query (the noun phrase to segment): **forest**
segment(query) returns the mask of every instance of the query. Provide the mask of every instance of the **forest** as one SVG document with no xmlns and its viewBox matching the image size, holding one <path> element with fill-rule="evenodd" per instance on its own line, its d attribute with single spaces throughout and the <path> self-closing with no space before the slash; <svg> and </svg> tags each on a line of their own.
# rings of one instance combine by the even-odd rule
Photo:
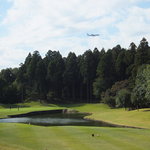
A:
<svg viewBox="0 0 150 150">
<path fill-rule="evenodd" d="M 95 103 L 100 102 L 108 104 L 111 107 L 122 107 L 130 109 L 141 108 L 146 107 L 150 107 L 150 48 L 147 40 L 144 37 L 137 46 L 132 42 L 127 49 L 123 48 L 119 45 L 116 46 L 111 49 L 105 50 L 106 49 L 99 50 L 96 48 L 93 50 L 88 50 L 84 52 L 84 54 L 78 56 L 74 53 L 70 52 L 67 57 L 62 57 L 59 51 L 55 51 L 49 50 L 43 59 L 38 51 L 34 51 L 33 54 L 29 53 L 24 62 L 20 64 L 20 68 L 7 68 L 0 71 L 0 104 L 8 104 L 21 103 L 27 101 L 44 101 L 50 103 Z"/>
</svg>

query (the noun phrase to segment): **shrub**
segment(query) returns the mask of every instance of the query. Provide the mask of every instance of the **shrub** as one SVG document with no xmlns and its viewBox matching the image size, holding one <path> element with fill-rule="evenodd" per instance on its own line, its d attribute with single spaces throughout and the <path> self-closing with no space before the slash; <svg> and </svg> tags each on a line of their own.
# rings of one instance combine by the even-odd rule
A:
<svg viewBox="0 0 150 150">
<path fill-rule="evenodd" d="M 131 99 L 130 101 L 131 94 L 128 90 L 124 89 L 120 90 L 117 94 L 115 101 L 116 101 L 116 107 L 125 107 L 126 108 L 131 106 Z"/>
</svg>

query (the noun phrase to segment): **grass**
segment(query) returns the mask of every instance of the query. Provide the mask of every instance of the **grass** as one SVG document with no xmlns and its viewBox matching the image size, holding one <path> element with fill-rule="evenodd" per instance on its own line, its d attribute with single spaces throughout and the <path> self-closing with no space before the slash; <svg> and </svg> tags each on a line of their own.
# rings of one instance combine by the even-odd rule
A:
<svg viewBox="0 0 150 150">
<path fill-rule="evenodd" d="M 42 103 L 42 104 L 38 102 L 30 102 L 32 103 L 28 103 L 20 104 L 13 106 L 13 104 L 11 110 L 10 107 L 6 106 L 1 106 L 0 109 L 0 118 L 5 118 L 9 115 L 19 114 L 26 113 L 33 111 L 37 111 L 48 110 L 58 109 L 62 109 L 64 107 L 60 107 L 54 104 L 46 104 Z M 18 111 L 18 107 L 19 105 L 19 109 Z"/>
<path fill-rule="evenodd" d="M 0 125 L 0 149 L 3 150 L 39 150 L 95 150 L 105 150 L 109 149 L 114 150 L 149 150 L 150 144 L 150 134 L 149 130 L 132 129 L 126 128 L 118 128 L 90 127 L 64 126 L 46 127 L 42 127 L 30 125 L 18 124 L 7 124 L 3 123 L 1 124 Z M 92 133 L 96 134 L 95 138 L 91 136 Z"/>
<path fill-rule="evenodd" d="M 72 108 L 76 109 L 82 112 L 90 112 L 93 114 L 87 117 L 88 118 L 96 120 L 101 120 L 112 123 L 117 124 L 131 126 L 139 127 L 144 128 L 150 128 L 150 108 L 137 110 L 129 111 L 124 111 L 126 110 L 122 108 L 120 109 L 110 109 L 107 105 L 103 104 L 86 104 L 82 105 L 73 107 Z"/>
<path fill-rule="evenodd" d="M 88 117 L 99 120 L 102 120 L 114 123 L 135 126 L 146 128 L 149 128 L 149 129 L 142 129 L 120 128 L 96 127 L 72 126 L 62 126 L 44 127 L 31 125 L 12 123 L 0 123 L 0 150 L 82 150 L 105 150 L 109 149 L 114 150 L 149 150 L 150 144 L 150 115 L 150 111 L 144 111 L 148 109 L 143 109 L 139 111 L 126 111 L 123 109 L 110 109 L 107 105 L 101 104 L 83 104 L 65 105 L 57 106 L 59 105 L 48 104 L 50 105 L 31 102 L 33 103 L 25 103 L 23 108 L 18 109 L 13 107 L 11 110 L 5 106 L 0 106 L 0 118 L 8 116 L 6 115 L 24 113 L 32 111 L 44 110 L 57 109 L 67 108 L 74 109 L 78 110 L 82 112 L 89 112 L 94 113 Z M 93 137 L 90 135 L 94 133 L 96 136 Z M 22 104 L 19 104 L 21 108 Z"/>
</svg>

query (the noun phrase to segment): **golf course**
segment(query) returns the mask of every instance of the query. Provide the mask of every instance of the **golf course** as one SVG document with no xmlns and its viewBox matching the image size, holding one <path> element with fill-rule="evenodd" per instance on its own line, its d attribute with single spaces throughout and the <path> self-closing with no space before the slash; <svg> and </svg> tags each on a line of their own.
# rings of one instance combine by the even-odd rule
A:
<svg viewBox="0 0 150 150">
<path fill-rule="evenodd" d="M 9 115 L 13 115 L 26 113 L 35 111 L 39 111 L 61 109 L 77 110 L 80 112 L 87 112 L 92 114 L 85 118 L 96 120 L 100 120 L 114 124 L 122 125 L 126 126 L 135 127 L 137 128 L 106 127 L 82 126 L 38 126 L 29 124 L 13 123 L 0 123 L 0 150 L 100 150 L 98 149 L 105 150 L 109 149 L 114 150 L 149 150 L 150 144 L 150 109 L 142 109 L 130 111 L 126 111 L 124 108 L 118 109 L 110 109 L 107 105 L 103 104 L 73 104 L 63 105 L 47 104 L 36 102 L 32 102 L 28 103 L 20 104 L 13 106 L 10 110 L 10 106 L 6 105 L 0 105 L 0 118 L 5 118 Z"/>
<path fill-rule="evenodd" d="M 150 0 L 129 0 L 125 1 L 121 0 L 50 0 L 0 0 L 0 150 L 150 150 Z"/>
</svg>

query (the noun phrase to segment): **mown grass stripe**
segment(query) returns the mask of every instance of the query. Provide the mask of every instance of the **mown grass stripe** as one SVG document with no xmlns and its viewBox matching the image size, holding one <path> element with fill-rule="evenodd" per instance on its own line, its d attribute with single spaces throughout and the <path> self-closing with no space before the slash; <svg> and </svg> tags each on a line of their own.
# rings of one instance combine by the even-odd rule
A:
<svg viewBox="0 0 150 150">
<path fill-rule="evenodd" d="M 136 129 L 132 129 L 118 128 L 102 128 L 101 131 L 101 139 L 103 139 L 109 143 L 112 144 L 112 147 L 115 146 L 124 150 L 128 149 L 143 150 L 149 150 L 150 145 L 149 141 L 149 137 L 146 141 L 144 139 L 148 138 L 143 135 L 145 134 L 141 132 L 145 130 Z M 136 138 L 138 135 L 135 133 L 131 131 L 135 131 L 133 130 L 139 131 L 141 135 L 141 138 Z M 97 131 L 96 127 L 95 130 Z"/>
<path fill-rule="evenodd" d="M 108 149 L 115 150 L 149 150 L 150 144 L 149 140 L 150 134 L 149 130 L 134 129 L 118 128 L 97 127 L 71 126 L 63 126 L 43 127 L 30 125 L 18 124 L 13 124 L 4 123 L 0 124 L 0 147 L 2 150 L 4 149 L 9 150 L 11 146 L 13 150 L 16 148 L 16 150 L 27 150 L 25 149 L 34 150 L 82 150 L 96 150 L 100 150 L 98 149 L 104 150 Z M 93 138 L 91 134 L 95 135 Z"/>
<path fill-rule="evenodd" d="M 84 140 L 77 138 L 80 136 L 84 136 L 80 134 L 82 133 L 79 133 L 79 130 L 77 128 L 73 127 L 68 127 L 64 126 L 62 127 L 53 128 L 53 129 L 57 134 L 58 136 L 59 134 L 59 137 L 63 142 L 65 146 L 66 147 L 70 150 L 82 150 L 80 149 L 87 150 L 91 150 L 87 144 Z"/>
<path fill-rule="evenodd" d="M 8 150 L 10 149 L 15 150 L 13 149 L 20 150 L 30 150 L 30 148 L 28 148 L 21 143 L 20 136 L 18 136 L 18 129 L 20 130 L 17 124 L 7 124 L 9 123 L 5 124 L 7 123 L 2 124 L 4 123 L 0 124 L 0 147 L 2 150 L 4 149 L 8 149 Z M 22 133 L 22 130 L 21 131 Z"/>
<path fill-rule="evenodd" d="M 110 149 L 110 146 L 112 150 L 116 150 L 115 149 L 111 147 L 111 145 L 103 140 L 99 140 L 97 137 L 97 135 L 93 137 L 92 135 L 93 133 L 93 128 L 96 128 L 94 127 L 83 127 L 85 126 L 78 127 L 74 126 L 76 127 L 68 127 L 69 129 L 66 128 L 66 132 L 68 132 L 68 134 L 74 134 L 76 138 L 76 140 L 77 138 L 79 142 L 80 141 L 81 146 L 82 144 L 87 145 L 85 146 L 89 148 L 87 149 L 96 150 L 100 149 L 103 150 Z"/>
<path fill-rule="evenodd" d="M 36 132 L 36 136 L 40 141 L 42 147 L 46 149 L 43 150 L 69 150 L 71 149 L 67 147 L 66 142 L 65 144 L 66 137 L 63 136 L 61 131 L 58 133 L 57 127 L 38 127 L 38 131 L 40 132 Z M 33 128 L 36 130 L 34 131 L 37 131 L 37 127 Z M 36 149 L 39 150 L 39 148 Z"/>
<path fill-rule="evenodd" d="M 38 132 L 38 130 L 35 131 L 34 128 L 36 127 L 32 125 L 22 124 L 17 124 L 18 130 L 17 128 L 17 132 L 16 134 L 19 140 L 18 141 L 22 146 L 32 149 L 36 149 L 38 147 L 43 148 L 41 147 L 39 146 L 41 145 L 39 140 L 37 136 L 36 137 L 36 132 Z"/>
</svg>

